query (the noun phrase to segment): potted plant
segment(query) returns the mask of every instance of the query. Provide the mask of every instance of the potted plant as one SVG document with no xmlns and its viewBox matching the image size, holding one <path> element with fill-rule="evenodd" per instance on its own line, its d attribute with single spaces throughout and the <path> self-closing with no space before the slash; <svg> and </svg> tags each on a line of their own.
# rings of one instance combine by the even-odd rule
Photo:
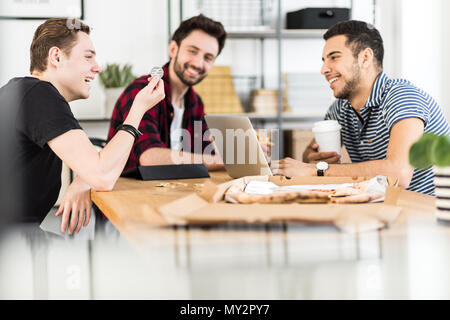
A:
<svg viewBox="0 0 450 320">
<path fill-rule="evenodd" d="M 425 133 L 418 141 L 412 145 L 409 155 L 409 159 L 412 166 L 421 169 L 426 169 L 433 165 L 433 170 L 435 175 L 434 184 L 435 184 L 436 204 L 437 209 L 436 214 L 439 219 L 450 220 L 450 135 L 444 135 L 440 136 L 430 133 Z"/>
<path fill-rule="evenodd" d="M 107 64 L 103 71 L 99 75 L 100 79 L 103 84 L 105 88 L 105 117 L 111 117 L 112 112 L 116 102 L 118 98 L 123 91 L 126 86 L 137 78 L 131 72 L 132 66 L 126 63 L 122 68 L 119 64 L 113 63 L 115 64 Z"/>
</svg>

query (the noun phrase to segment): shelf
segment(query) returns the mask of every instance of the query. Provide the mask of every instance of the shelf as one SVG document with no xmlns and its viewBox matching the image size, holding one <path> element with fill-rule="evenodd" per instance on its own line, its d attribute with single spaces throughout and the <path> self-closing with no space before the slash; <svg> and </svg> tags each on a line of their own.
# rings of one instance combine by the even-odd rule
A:
<svg viewBox="0 0 450 320">
<path fill-rule="evenodd" d="M 308 112 L 303 112 L 301 113 L 285 113 L 281 114 L 281 118 L 282 120 L 293 121 L 301 121 L 307 119 L 312 119 L 323 118 L 325 114 L 326 113 Z M 275 114 L 267 114 L 269 115 L 254 113 L 244 113 L 243 115 L 249 116 L 248 117 L 252 120 L 277 120 L 279 115 Z"/>
<path fill-rule="evenodd" d="M 314 123 L 318 121 L 324 120 L 325 112 L 316 112 L 306 111 L 299 113 L 285 113 L 280 116 L 281 120 L 283 123 L 281 130 L 311 129 Z M 247 116 L 252 123 L 255 129 L 264 129 L 268 130 L 275 129 L 279 129 L 278 114 L 270 114 L 246 113 L 240 113 L 234 114 L 230 113 L 222 114 L 223 115 L 236 115 Z"/>
<path fill-rule="evenodd" d="M 323 121 L 326 112 L 319 113 L 315 112 L 302 112 L 300 113 L 285 113 L 280 116 L 282 122 L 282 126 L 281 130 L 298 130 L 311 129 L 314 123 L 318 121 Z M 243 115 L 247 115 L 255 128 L 268 130 L 275 129 L 279 129 L 279 122 L 278 115 L 275 114 L 271 115 L 265 115 L 252 113 L 245 114 Z"/>
<path fill-rule="evenodd" d="M 280 37 L 283 39 L 322 39 L 323 35 L 327 30 L 325 29 L 282 29 Z M 227 32 L 227 38 L 232 39 L 276 39 L 278 36 L 277 31 L 273 29 L 265 30 L 235 31 Z"/>
</svg>

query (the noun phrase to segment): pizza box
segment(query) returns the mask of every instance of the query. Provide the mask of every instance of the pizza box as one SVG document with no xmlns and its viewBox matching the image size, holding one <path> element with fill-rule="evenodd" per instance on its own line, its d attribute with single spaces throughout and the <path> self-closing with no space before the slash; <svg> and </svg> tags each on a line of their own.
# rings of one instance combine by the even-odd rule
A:
<svg viewBox="0 0 450 320">
<path fill-rule="evenodd" d="M 402 189 L 397 186 L 397 180 L 389 178 L 384 202 L 376 203 L 348 204 L 317 203 L 309 204 L 297 203 L 275 204 L 236 204 L 224 202 L 224 194 L 232 184 L 242 182 L 247 183 L 252 180 L 269 181 L 281 186 L 288 185 L 317 184 L 336 184 L 363 181 L 369 179 L 362 177 L 353 178 L 341 177 L 298 177 L 288 178 L 280 176 L 256 176 L 237 179 L 218 185 L 209 182 L 205 183 L 202 193 L 194 193 L 162 206 L 157 209 L 170 225 L 210 225 L 227 223 L 240 224 L 266 224 L 287 222 L 292 223 L 332 224 L 347 232 L 360 232 L 380 229 L 389 226 L 400 214 L 401 208 L 395 204 Z"/>
</svg>

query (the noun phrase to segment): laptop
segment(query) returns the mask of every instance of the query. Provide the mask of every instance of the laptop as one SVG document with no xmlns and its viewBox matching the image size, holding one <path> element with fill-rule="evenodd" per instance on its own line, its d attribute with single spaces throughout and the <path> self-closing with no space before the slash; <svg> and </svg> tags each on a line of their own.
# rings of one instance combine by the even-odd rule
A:
<svg viewBox="0 0 450 320">
<path fill-rule="evenodd" d="M 220 155 L 224 163 L 227 173 L 233 178 L 238 178 L 246 176 L 272 175 L 272 172 L 264 154 L 252 125 L 248 117 L 241 115 L 206 115 L 205 119 L 214 142 L 217 151 Z"/>
</svg>

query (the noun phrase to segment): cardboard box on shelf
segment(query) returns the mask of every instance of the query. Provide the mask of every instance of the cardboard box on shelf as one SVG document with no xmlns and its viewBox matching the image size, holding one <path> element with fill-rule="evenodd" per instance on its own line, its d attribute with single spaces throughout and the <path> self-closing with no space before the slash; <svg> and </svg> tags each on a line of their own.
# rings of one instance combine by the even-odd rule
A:
<svg viewBox="0 0 450 320">
<path fill-rule="evenodd" d="M 276 115 L 278 112 L 278 90 L 260 89 L 257 90 L 253 90 L 251 95 L 250 108 L 250 112 L 261 114 L 270 115 Z M 287 102 L 286 96 L 283 91 L 283 112 L 290 112 Z"/>
<path fill-rule="evenodd" d="M 198 84 L 194 86 L 194 90 L 200 95 L 205 107 L 205 111 L 207 114 L 218 113 L 243 113 L 243 108 L 241 102 L 235 90 L 231 73 L 231 70 L 229 66 L 214 66 L 209 72 L 207 77 Z"/>
<path fill-rule="evenodd" d="M 380 203 L 346 204 L 302 204 L 298 203 L 278 204 L 237 204 L 227 203 L 223 200 L 225 192 L 233 183 L 248 182 L 253 180 L 270 181 L 278 185 L 325 184 L 331 184 L 363 181 L 369 179 L 361 177 L 352 178 L 340 177 L 294 177 L 290 179 L 279 176 L 261 176 L 257 177 L 246 177 L 234 180 L 218 185 L 211 183 L 206 183 L 201 194 L 194 193 L 162 206 L 157 209 L 170 225 L 237 223 L 268 223 L 291 222 L 321 224 L 333 224 L 345 232 L 361 232 L 375 230 L 388 226 L 396 220 L 402 208 L 396 205 L 401 188 L 397 187 L 397 179 L 390 179 L 384 202 Z"/>
</svg>

